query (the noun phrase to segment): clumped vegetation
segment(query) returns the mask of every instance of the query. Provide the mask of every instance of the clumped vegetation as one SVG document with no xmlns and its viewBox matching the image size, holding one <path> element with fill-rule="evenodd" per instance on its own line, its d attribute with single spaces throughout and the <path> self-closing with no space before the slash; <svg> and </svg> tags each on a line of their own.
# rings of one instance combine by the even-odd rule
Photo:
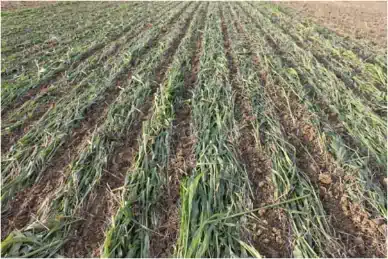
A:
<svg viewBox="0 0 388 259">
<path fill-rule="evenodd" d="M 265 2 L 157 2 L 117 2 L 89 3 L 79 2 L 48 5 L 42 15 L 38 8 L 2 12 L 1 162 L 2 256 L 7 257 L 297 257 L 386 257 L 387 180 L 386 109 L 387 64 L 385 51 L 339 35 L 319 25 L 295 16 L 290 10 Z"/>
</svg>

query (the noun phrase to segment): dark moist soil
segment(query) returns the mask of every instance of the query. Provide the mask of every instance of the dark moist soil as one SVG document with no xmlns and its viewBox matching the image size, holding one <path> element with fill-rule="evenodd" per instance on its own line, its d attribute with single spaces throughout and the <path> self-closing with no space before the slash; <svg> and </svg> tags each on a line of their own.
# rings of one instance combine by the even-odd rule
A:
<svg viewBox="0 0 388 259">
<path fill-rule="evenodd" d="M 252 198 L 254 208 L 271 204 L 276 202 L 273 195 L 274 191 L 274 187 L 271 181 L 271 161 L 262 153 L 257 148 L 255 139 L 253 135 L 254 130 L 251 121 L 256 119 L 253 115 L 252 108 L 249 103 L 249 99 L 245 96 L 243 96 L 244 90 L 240 88 L 237 81 L 232 79 L 237 78 L 238 69 L 235 61 L 231 53 L 231 43 L 222 11 L 221 12 L 222 31 L 223 33 L 225 54 L 229 62 L 229 78 L 236 93 L 236 100 L 237 108 L 236 119 L 239 123 L 240 138 L 238 145 L 240 153 L 240 160 L 247 171 L 249 179 L 252 185 L 252 189 L 253 193 Z M 287 218 L 285 212 L 280 209 L 264 209 L 258 212 L 259 221 L 252 225 L 259 225 L 258 229 L 253 229 L 251 237 L 254 245 L 259 251 L 263 255 L 267 257 L 288 257 L 292 254 L 287 247 L 289 244 L 287 233 Z"/>
</svg>

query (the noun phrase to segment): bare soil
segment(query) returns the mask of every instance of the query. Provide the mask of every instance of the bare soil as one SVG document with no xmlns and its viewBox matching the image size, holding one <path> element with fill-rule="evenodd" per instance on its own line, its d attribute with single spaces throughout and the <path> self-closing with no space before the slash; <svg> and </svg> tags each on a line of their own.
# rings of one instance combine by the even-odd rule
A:
<svg viewBox="0 0 388 259">
<path fill-rule="evenodd" d="M 366 39 L 382 47 L 387 47 L 387 2 L 383 1 L 324 1 L 320 2 L 304 1 L 288 1 L 286 2 L 279 2 L 279 4 L 289 7 L 295 10 L 297 14 L 306 16 L 323 25 L 335 31 L 341 35 L 349 35 L 355 38 L 362 39 Z"/>
</svg>

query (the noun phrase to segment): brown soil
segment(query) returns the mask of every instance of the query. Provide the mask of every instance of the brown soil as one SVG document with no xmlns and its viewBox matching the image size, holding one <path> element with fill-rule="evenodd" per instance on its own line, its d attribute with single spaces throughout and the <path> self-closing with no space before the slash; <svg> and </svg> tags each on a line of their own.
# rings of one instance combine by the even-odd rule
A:
<svg viewBox="0 0 388 259">
<path fill-rule="evenodd" d="M 17 194 L 17 199 L 10 204 L 11 211 L 4 217 L 4 228 L 8 230 L 3 233 L 8 233 L 11 228 L 9 227 L 7 222 L 16 222 L 13 227 L 20 228 L 26 224 L 27 224 L 33 214 L 37 212 L 40 205 L 38 201 L 45 197 L 43 194 L 47 192 L 47 188 L 41 186 L 54 185 L 53 182 L 60 182 L 64 179 L 60 179 L 61 174 L 59 174 L 57 170 L 61 169 L 69 163 L 75 157 L 71 157 L 66 156 L 69 151 L 71 155 L 78 153 L 74 151 L 77 146 L 77 143 L 82 142 L 83 137 L 87 134 L 89 130 L 99 126 L 103 121 L 106 116 L 109 107 L 117 97 L 122 89 L 113 84 L 103 94 L 103 98 L 97 103 L 92 104 L 85 112 L 84 120 L 81 121 L 81 127 L 74 130 L 72 136 L 70 137 L 71 141 L 66 143 L 61 149 L 57 151 L 51 162 L 53 166 L 49 167 L 48 171 L 44 173 L 44 177 L 39 181 L 40 183 L 31 187 L 31 188 L 36 189 L 36 196 L 29 196 L 30 188 L 26 188 L 27 192 L 24 192 Z M 120 85 L 122 74 L 114 80 Z M 48 189 L 52 191 L 56 190 L 50 187 Z M 22 206 L 26 210 L 23 210 L 18 206 Z M 19 202 L 23 200 L 26 202 L 21 203 Z M 49 182 L 48 179 L 52 179 Z"/>
<path fill-rule="evenodd" d="M 265 206 L 276 202 L 274 198 L 274 187 L 271 178 L 271 162 L 269 158 L 258 149 L 254 135 L 254 129 L 251 121 L 256 119 L 253 114 L 248 97 L 244 95 L 245 91 L 238 84 L 238 76 L 239 72 L 231 52 L 231 43 L 223 14 L 221 9 L 222 33 L 223 31 L 225 53 L 229 62 L 229 78 L 236 93 L 236 102 L 238 111 L 236 114 L 239 127 L 240 137 L 238 141 L 238 145 L 240 153 L 240 160 L 247 171 L 249 179 L 252 184 L 253 193 L 252 198 L 254 208 Z M 289 243 L 287 235 L 286 213 L 280 209 L 272 209 L 264 210 L 258 212 L 259 219 L 254 226 L 252 238 L 254 246 L 258 248 L 259 252 L 267 257 L 289 257 L 291 253 L 287 247 Z M 241 25 L 236 27 L 239 33 L 243 36 L 243 29 Z M 238 116 L 240 112 L 243 116 Z"/>
<path fill-rule="evenodd" d="M 149 97 L 140 109 L 139 116 L 131 131 L 130 135 L 126 136 L 122 146 L 118 149 L 110 160 L 109 164 L 102 177 L 101 183 L 92 194 L 80 213 L 84 220 L 74 228 L 71 239 L 65 246 L 65 254 L 71 257 L 86 257 L 91 255 L 98 258 L 100 254 L 99 249 L 104 238 L 104 234 L 107 224 L 106 220 L 111 218 L 116 212 L 118 207 L 115 201 L 117 197 L 112 195 L 111 190 L 119 187 L 124 184 L 125 174 L 132 164 L 138 149 L 137 144 L 137 140 L 140 135 L 142 126 L 142 122 L 149 118 L 152 113 L 152 106 L 157 88 L 164 80 L 168 67 L 171 63 L 178 46 L 185 34 L 193 16 L 190 16 L 186 21 L 182 30 L 173 41 L 164 54 L 165 59 L 157 67 L 155 75 L 156 81 Z M 160 37 L 168 31 L 163 29 L 156 39 L 152 40 L 154 44 L 146 46 L 145 50 L 153 47 Z M 178 15 L 171 20 L 169 25 L 176 21 Z M 144 50 L 139 53 L 145 54 Z M 131 69 L 130 73 L 134 72 Z"/>
<path fill-rule="evenodd" d="M 309 177 L 312 182 L 319 190 L 320 197 L 324 207 L 331 221 L 332 225 L 339 235 L 346 248 L 346 253 L 352 256 L 361 257 L 365 257 L 383 256 L 384 254 L 381 243 L 384 239 L 376 225 L 370 220 L 368 216 L 365 219 L 365 211 L 364 213 L 358 205 L 358 210 L 354 209 L 351 215 L 348 210 L 343 210 L 345 204 L 351 207 L 356 206 L 348 199 L 344 189 L 345 177 L 345 172 L 337 166 L 333 157 L 326 152 L 324 144 L 319 142 L 318 131 L 307 122 L 310 121 L 308 110 L 299 103 L 297 97 L 292 94 L 289 95 L 290 108 L 293 112 L 291 115 L 288 111 L 287 102 L 279 87 L 274 85 L 270 92 L 277 109 L 278 116 L 289 141 L 297 149 L 297 166 L 303 170 Z M 352 219 L 356 217 L 362 219 L 362 222 L 356 222 Z M 311 161 L 309 164 L 304 161 Z"/>
<path fill-rule="evenodd" d="M 313 46 L 309 46 L 309 44 L 307 44 L 301 39 L 287 32 L 287 28 L 281 25 L 276 27 L 278 27 L 285 35 L 289 35 L 294 41 L 296 45 L 302 49 L 310 51 L 316 60 L 322 64 L 326 69 L 334 73 L 337 78 L 343 82 L 346 87 L 350 89 L 354 92 L 356 96 L 366 97 L 358 88 L 353 80 L 343 74 L 343 71 L 340 71 L 332 66 L 332 60 L 329 60 L 333 57 L 326 57 L 320 54 L 320 52 L 316 50 Z M 351 64 L 352 71 L 352 78 L 359 75 L 363 72 L 358 67 Z M 374 110 L 375 113 L 383 118 L 387 117 L 386 116 L 386 110 L 380 111 L 382 110 Z M 334 56 L 340 63 L 342 61 L 340 57 Z M 376 85 L 377 88 L 380 88 L 382 86 Z M 379 89 L 383 91 L 385 90 Z"/>
<path fill-rule="evenodd" d="M 173 133 L 171 141 L 172 148 L 171 151 L 171 156 L 168 168 L 169 182 L 167 187 L 162 191 L 166 194 L 161 207 L 161 224 L 155 231 L 162 236 L 158 237 L 154 234 L 150 237 L 150 257 L 170 257 L 173 253 L 173 245 L 178 238 L 179 220 L 179 189 L 182 177 L 185 176 L 190 175 L 190 171 L 195 167 L 195 159 L 193 151 L 195 140 L 191 131 L 190 122 L 190 109 L 189 104 L 186 103 L 177 109 L 176 119 L 173 123 Z"/>
<path fill-rule="evenodd" d="M 42 179 L 38 179 L 38 183 L 16 194 L 15 199 L 11 200 L 8 206 L 9 210 L 7 210 L 6 214 L 2 214 L 2 240 L 6 237 L 13 228 L 19 229 L 24 227 L 45 203 L 49 202 L 55 195 L 55 193 L 64 180 L 67 174 L 66 171 L 69 164 L 75 157 L 81 147 L 85 144 L 84 140 L 88 138 L 90 130 L 94 128 L 96 124 L 100 124 L 105 116 L 108 106 L 101 105 L 99 106 L 94 105 L 87 110 L 85 118 L 88 118 L 81 122 L 81 126 L 73 131 L 70 141 L 66 141 L 64 145 L 60 147 L 52 159 L 48 167 L 44 170 Z"/>
<path fill-rule="evenodd" d="M 279 2 L 278 4 L 290 7 L 296 12 L 296 15 L 301 15 L 309 17 L 315 21 L 333 30 L 342 35 L 351 35 L 352 37 L 370 40 L 375 43 L 385 48 L 387 43 L 386 41 L 387 35 L 387 3 L 384 1 L 334 1 L 320 2 L 298 1 L 289 1 L 285 2 Z"/>
<path fill-rule="evenodd" d="M 124 30 L 117 38 L 116 36 L 111 40 L 105 44 L 98 44 L 88 50 L 80 55 L 80 58 L 66 68 L 57 71 L 51 76 L 38 82 L 36 87 L 32 88 L 25 94 L 16 100 L 16 102 L 8 108 L 2 111 L 2 120 L 5 121 L 11 116 L 10 112 L 19 108 L 26 102 L 48 94 L 55 96 L 55 99 L 59 99 L 68 92 L 61 89 L 63 88 L 50 92 L 50 86 L 65 75 L 65 71 L 74 69 L 84 60 L 95 54 L 107 45 L 116 40 L 129 30 Z M 30 129 L 34 122 L 41 118 L 46 112 L 55 106 L 55 102 L 48 103 L 37 103 L 33 112 L 23 124 L 11 131 L 13 132 L 6 133 L 1 136 L 1 150 L 7 151 Z M 143 28 L 138 28 L 136 32 L 125 36 L 124 40 L 119 38 L 118 42 L 114 42 L 111 47 L 101 54 L 99 61 L 101 64 L 111 56 L 116 54 L 121 47 L 133 39 L 137 35 L 142 32 Z M 139 52 L 139 56 L 143 55 L 150 46 L 150 45 Z M 130 65 L 135 65 L 137 60 L 133 60 Z M 92 65 L 89 70 L 93 70 L 97 65 Z M 149 42 L 154 42 L 154 39 Z M 166 30 L 161 33 L 164 34 Z M 9 121 L 12 122 L 14 118 Z M 175 18 L 171 20 L 175 20 Z"/>
<path fill-rule="evenodd" d="M 196 42 L 191 60 L 191 72 L 186 71 L 185 84 L 182 95 L 183 99 L 180 103 L 180 107 L 176 107 L 176 117 L 173 123 L 173 128 L 171 146 L 171 156 L 168 167 L 169 182 L 167 187 L 164 191 L 167 197 L 162 203 L 163 210 L 161 214 L 162 221 L 161 226 L 155 231 L 161 234 L 161 238 L 152 237 L 150 240 L 151 257 L 169 257 L 173 255 L 173 246 L 178 238 L 179 222 L 179 209 L 178 205 L 179 197 L 179 190 L 182 177 L 190 175 L 190 171 L 195 168 L 195 156 L 193 151 L 195 144 L 195 139 L 191 129 L 191 107 L 189 102 L 192 96 L 192 91 L 197 80 L 197 75 L 200 67 L 199 60 L 202 53 L 202 30 L 205 24 L 207 8 L 201 16 L 200 25 L 197 33 L 194 33 L 190 42 Z"/>
<path fill-rule="evenodd" d="M 359 145 L 348 133 L 343 124 L 339 118 L 339 114 L 332 110 L 332 109 L 328 103 L 327 99 L 319 98 L 315 98 L 313 92 L 309 90 L 309 97 L 313 98 L 313 103 L 319 106 L 323 113 L 319 115 L 328 118 L 328 122 L 342 138 L 345 144 L 354 150 L 360 150 Z M 373 161 L 368 164 L 374 174 L 372 179 L 375 184 L 379 185 L 385 174 L 385 170 L 382 166 L 376 165 Z M 287 57 L 287 53 L 279 48 L 276 42 L 273 38 L 266 34 L 265 39 L 272 48 L 277 55 L 281 57 Z M 309 85 L 308 79 L 302 74 L 298 74 L 299 77 L 302 83 Z M 288 66 L 292 67 L 297 66 L 292 63 L 286 58 L 282 58 L 283 60 Z M 257 22 L 257 25 L 264 34 L 264 30 Z M 247 14 L 250 19 L 254 18 Z M 298 45 L 303 49 L 304 49 L 302 45 Z M 367 156 L 370 154 L 362 154 Z"/>
<path fill-rule="evenodd" d="M 83 208 L 81 208 L 80 217 L 84 219 L 79 225 L 74 227 L 71 239 L 65 246 L 65 254 L 71 257 L 86 257 L 88 256 L 99 257 L 101 242 L 103 240 L 107 222 L 116 212 L 118 208 L 118 199 L 119 195 L 115 195 L 112 191 L 124 185 L 126 173 L 133 163 L 137 150 L 137 140 L 140 135 L 142 127 L 142 122 L 146 120 L 151 106 L 151 103 L 146 103 L 140 109 L 137 119 L 129 131 L 131 133 L 124 138 L 121 142 L 122 144 L 117 149 L 109 160 L 108 166 L 104 170 L 100 183 L 92 193 Z"/>
<path fill-rule="evenodd" d="M 287 107 L 287 101 L 282 94 L 282 90 L 276 85 L 272 85 L 265 87 L 272 99 L 272 103 L 276 104 L 278 116 L 290 143 L 297 148 L 297 166 L 303 170 L 309 177 L 312 182 L 318 189 L 325 209 L 331 219 L 331 223 L 342 239 L 347 248 L 345 252 L 351 256 L 368 257 L 384 255 L 383 235 L 382 226 L 378 226 L 370 217 L 366 216 L 366 212 L 362 210 L 360 206 L 351 203 L 347 197 L 344 188 L 344 173 L 342 169 L 337 166 L 333 157 L 325 151 L 325 147 L 319 143 L 319 137 L 315 128 L 307 122 L 311 116 L 308 110 L 299 103 L 297 97 L 291 94 L 290 103 L 290 108 Z M 270 37 L 266 37 L 267 42 L 277 51 L 276 42 L 272 42 Z M 293 110 L 293 114 L 288 113 L 289 109 Z M 259 63 L 258 56 L 254 59 Z M 359 222 L 355 222 L 354 218 L 359 219 Z M 312 163 L 305 163 L 305 161 L 312 161 Z M 279 53 L 280 56 L 286 53 Z"/>
</svg>

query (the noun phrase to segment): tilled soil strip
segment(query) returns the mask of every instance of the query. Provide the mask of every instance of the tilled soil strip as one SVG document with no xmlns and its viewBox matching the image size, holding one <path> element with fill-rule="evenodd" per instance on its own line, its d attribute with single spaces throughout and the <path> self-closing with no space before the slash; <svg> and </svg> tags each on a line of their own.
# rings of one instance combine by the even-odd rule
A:
<svg viewBox="0 0 388 259">
<path fill-rule="evenodd" d="M 102 178 L 101 183 L 91 195 L 89 200 L 81 210 L 80 214 L 85 220 L 75 228 L 74 237 L 65 246 L 65 254 L 71 257 L 87 257 L 92 250 L 93 256 L 98 257 L 100 252 L 99 249 L 104 238 L 105 234 L 106 220 L 111 218 L 116 212 L 118 207 L 110 190 L 120 187 L 124 185 L 126 173 L 132 165 L 138 150 L 138 144 L 137 139 L 141 136 L 142 122 L 150 118 L 152 111 L 152 106 L 157 88 L 165 79 L 167 70 L 173 59 L 178 47 L 186 32 L 199 6 L 198 5 L 191 16 L 185 21 L 185 24 L 178 35 L 174 39 L 169 47 L 164 54 L 165 59 L 157 66 L 155 77 L 156 81 L 148 98 L 140 109 L 139 118 L 130 130 L 131 134 L 127 136 L 123 142 L 124 144 L 114 153 Z M 114 172 L 109 172 L 110 167 L 114 169 Z M 121 161 L 115 164 L 114 161 Z M 157 40 L 152 41 L 157 43 Z"/>
<path fill-rule="evenodd" d="M 271 162 L 267 156 L 258 150 L 255 139 L 253 135 L 254 129 L 251 122 L 252 118 L 252 108 L 247 97 L 243 95 L 246 91 L 238 86 L 238 82 L 234 79 L 238 78 L 238 67 L 231 52 L 231 43 L 222 10 L 221 9 L 222 32 L 223 32 L 225 55 L 227 56 L 230 74 L 229 78 L 236 95 L 236 100 L 237 108 L 242 114 L 242 118 L 238 118 L 239 125 L 240 137 L 238 145 L 240 153 L 240 160 L 248 172 L 248 176 L 253 188 L 253 205 L 255 208 L 271 204 L 275 202 L 274 195 L 274 187 L 271 181 Z M 268 257 L 289 257 L 290 255 L 287 233 L 287 217 L 282 209 L 270 209 L 259 211 L 259 220 L 260 229 L 252 232 L 258 232 L 252 234 L 253 243 L 260 253 Z"/>
<path fill-rule="evenodd" d="M 48 103 L 37 103 L 36 106 L 37 106 L 32 115 L 21 125 L 16 128 L 11 132 L 1 136 L 1 148 L 3 151 L 8 151 L 12 145 L 14 145 L 29 129 L 39 119 L 49 110 L 53 108 L 56 102 L 50 102 Z M 114 43 L 112 47 L 105 53 L 102 53 L 99 63 L 94 65 L 89 69 L 93 70 L 99 64 L 103 64 L 106 59 L 110 56 L 114 55 L 118 52 L 120 48 L 129 42 L 138 35 L 144 31 L 145 27 L 140 27 L 135 33 L 128 35 L 122 45 L 118 45 L 118 43 Z M 27 94 L 23 96 L 21 102 L 14 107 L 9 109 L 16 109 L 22 106 L 26 102 L 36 97 L 38 93 L 48 94 L 49 90 L 49 85 L 56 81 L 59 77 L 63 77 L 64 72 L 54 80 L 48 83 L 36 88 L 30 89 Z M 68 92 L 57 88 L 55 92 L 50 92 L 50 96 L 55 96 L 55 99 L 58 100 Z M 8 114 L 7 112 L 4 116 L 2 114 L 3 120 L 7 120 Z M 103 47 L 111 43 L 115 40 L 112 40 L 104 45 Z M 68 68 L 71 69 L 75 68 L 77 66 L 73 66 Z M 97 49 L 94 53 L 98 52 L 101 49 Z M 77 63 L 79 64 L 83 61 L 81 60 Z"/>
<path fill-rule="evenodd" d="M 85 136 L 89 131 L 101 125 L 105 118 L 109 107 L 117 97 L 122 89 L 113 86 L 108 88 L 100 102 L 93 104 L 85 113 L 84 120 L 81 121 L 81 126 L 73 131 L 70 141 L 65 141 L 64 145 L 56 151 L 56 153 L 52 159 L 49 167 L 43 172 L 44 177 L 40 180 L 38 184 L 26 189 L 26 191 L 19 192 L 14 200 L 11 201 L 9 205 L 10 210 L 5 213 L 2 217 L 2 240 L 8 235 L 12 227 L 19 229 L 26 225 L 33 214 L 36 214 L 40 205 L 38 201 L 48 195 L 47 190 L 55 191 L 55 188 L 51 188 L 50 186 L 54 186 L 58 187 L 63 180 L 63 174 L 57 172 L 62 169 L 70 163 L 75 158 L 77 147 L 82 143 Z M 114 81 L 119 83 L 125 74 L 131 76 L 131 69 L 127 66 Z M 139 61 L 146 51 L 154 45 L 147 44 L 145 48 L 141 51 L 138 57 Z M 167 32 L 162 32 L 152 41 L 156 43 L 160 37 Z M 173 18 L 171 23 L 177 19 L 178 16 Z M 72 154 L 71 158 L 67 154 Z M 31 197 L 31 187 L 33 194 Z M 134 61 L 131 65 L 137 63 Z M 48 187 L 41 188 L 48 185 Z M 58 182 L 56 185 L 54 182 Z"/>
<path fill-rule="evenodd" d="M 193 150 L 195 145 L 195 138 L 192 132 L 191 125 L 191 105 L 190 101 L 192 97 L 192 91 L 197 80 L 197 76 L 200 66 L 199 60 L 202 53 L 202 43 L 203 35 L 202 31 L 206 22 L 206 15 L 208 10 L 207 6 L 202 16 L 201 23 L 198 30 L 192 37 L 191 42 L 195 42 L 191 60 L 191 71 L 186 71 L 185 82 L 182 95 L 183 99 L 176 109 L 176 117 L 173 123 L 173 128 L 171 146 L 171 156 L 169 161 L 168 170 L 169 182 L 163 191 L 166 195 L 166 199 L 162 201 L 161 212 L 161 226 L 155 231 L 161 235 L 160 239 L 154 234 L 150 240 L 150 250 L 151 257 L 171 257 L 173 254 L 173 246 L 176 242 L 178 238 L 179 224 L 179 190 L 182 177 L 188 175 L 195 167 L 195 155 Z"/>
</svg>

